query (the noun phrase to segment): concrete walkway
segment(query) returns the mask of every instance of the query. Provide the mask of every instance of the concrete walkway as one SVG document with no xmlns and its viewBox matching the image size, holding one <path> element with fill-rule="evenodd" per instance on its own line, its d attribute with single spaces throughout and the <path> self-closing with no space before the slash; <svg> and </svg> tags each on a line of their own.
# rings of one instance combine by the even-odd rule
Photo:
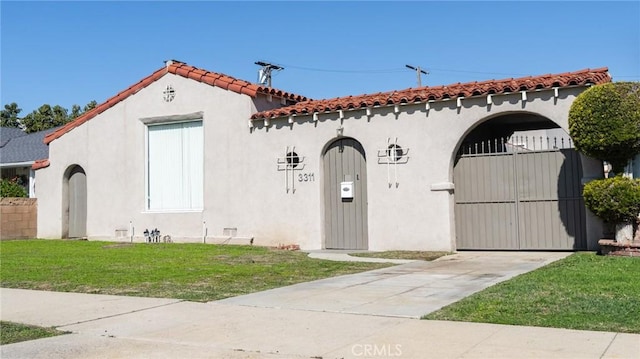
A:
<svg viewBox="0 0 640 359">
<path fill-rule="evenodd" d="M 0 289 L 2 320 L 52 327 L 73 332 L 67 335 L 2 346 L 0 352 L 1 358 L 291 358 L 375 358 L 384 357 L 407 358 L 640 358 L 640 335 L 487 324 L 420 320 L 388 316 L 353 314 L 294 308 L 261 307 L 235 304 L 230 300 L 206 303 L 187 302 L 179 300 L 49 292 L 14 289 Z M 374 280 L 379 288 L 404 286 L 410 277 L 423 274 L 443 275 L 447 262 L 458 271 L 459 276 L 475 277 L 482 282 L 482 271 L 477 268 L 487 263 L 470 252 L 459 256 L 441 260 L 419 270 L 415 263 L 389 268 L 386 277 Z M 538 252 L 541 261 L 523 255 L 522 262 L 509 264 L 503 261 L 503 278 L 523 271 L 526 263 L 535 266 L 554 259 Z M 326 280 L 318 287 L 349 289 L 343 283 L 370 275 L 364 273 L 336 278 L 333 287 L 330 280 Z M 483 253 L 490 263 L 498 260 L 493 254 Z M 365 296 L 366 292 L 353 292 L 343 296 Z M 432 295 L 422 297 L 426 304 Z M 494 268 L 483 274 L 496 273 Z M 309 300 L 310 296 L 299 294 Z"/>
</svg>

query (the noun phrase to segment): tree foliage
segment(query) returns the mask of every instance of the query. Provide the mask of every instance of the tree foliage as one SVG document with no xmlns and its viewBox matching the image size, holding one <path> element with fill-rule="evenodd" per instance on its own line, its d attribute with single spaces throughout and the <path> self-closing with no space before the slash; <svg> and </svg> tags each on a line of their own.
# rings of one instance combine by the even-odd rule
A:
<svg viewBox="0 0 640 359">
<path fill-rule="evenodd" d="M 18 114 L 22 111 L 15 102 L 8 104 L 4 105 L 4 109 L 0 110 L 0 126 L 5 127 L 19 128 L 20 124 Z"/>
<path fill-rule="evenodd" d="M 636 154 L 640 153 L 640 82 L 619 82 L 597 85 L 592 87 L 580 94 L 572 104 L 569 114 L 569 124 L 570 134 L 578 150 L 588 156 L 612 163 L 614 173 L 622 173 L 624 167 Z"/>
<path fill-rule="evenodd" d="M 92 101 L 82 107 L 76 104 L 72 106 L 71 114 L 66 108 L 58 105 L 52 106 L 48 104 L 44 104 L 37 109 L 23 117 L 18 117 L 18 114 L 22 111 L 14 101 L 14 103 L 6 104 L 0 114 L 2 127 L 7 127 L 20 128 L 29 133 L 36 132 L 59 126 L 71 121 L 97 106 L 97 101 Z"/>
<path fill-rule="evenodd" d="M 594 214 L 602 219 L 606 222 L 614 224 L 623 223 L 629 223 L 633 222 L 640 212 L 640 180 L 636 179 L 631 179 L 617 175 L 616 177 L 591 181 L 585 184 L 583 195 L 585 204 Z"/>
</svg>

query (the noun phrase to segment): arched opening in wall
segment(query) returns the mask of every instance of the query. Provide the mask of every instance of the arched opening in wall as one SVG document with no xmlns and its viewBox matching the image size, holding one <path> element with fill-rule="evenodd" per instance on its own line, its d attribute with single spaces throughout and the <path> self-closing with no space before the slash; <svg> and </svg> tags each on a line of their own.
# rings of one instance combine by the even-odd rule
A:
<svg viewBox="0 0 640 359">
<path fill-rule="evenodd" d="M 368 235 L 367 182 L 366 158 L 363 146 L 356 139 L 342 137 L 329 144 L 323 154 L 323 173 L 324 215 L 325 232 L 324 248 L 331 249 L 368 249 Z"/>
<path fill-rule="evenodd" d="M 78 165 L 71 165 L 65 172 L 63 180 L 62 207 L 62 238 L 86 238 L 87 234 L 86 228 L 87 226 L 87 187 L 86 174 L 83 168 Z"/>
<path fill-rule="evenodd" d="M 569 135 L 554 122 L 540 115 L 529 113 L 513 113 L 488 119 L 469 131 L 458 147 L 454 160 L 453 176 L 454 186 L 456 238 L 456 249 L 495 250 L 574 250 L 586 248 L 585 210 L 581 194 L 582 167 L 579 154 L 575 151 Z"/>
</svg>

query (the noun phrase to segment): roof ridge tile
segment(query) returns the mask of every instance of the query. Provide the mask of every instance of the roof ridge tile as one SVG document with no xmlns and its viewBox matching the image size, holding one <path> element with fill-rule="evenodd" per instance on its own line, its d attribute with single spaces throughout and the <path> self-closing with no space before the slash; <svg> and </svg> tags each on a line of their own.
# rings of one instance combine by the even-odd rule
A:
<svg viewBox="0 0 640 359">
<path fill-rule="evenodd" d="M 446 98 L 454 98 L 462 96 L 476 96 L 542 89 L 551 89 L 557 85 L 561 87 L 587 84 L 592 83 L 598 84 L 611 82 L 611 77 L 608 73 L 607 66 L 595 69 L 586 69 L 570 72 L 513 78 L 487 80 L 479 82 L 456 83 L 431 87 L 410 88 L 403 90 L 395 90 L 355 96 L 351 95 L 343 97 L 317 100 L 310 100 L 274 110 L 268 110 L 253 114 L 251 118 L 256 119 L 280 117 L 300 113 L 308 112 L 307 108 L 321 108 L 325 111 L 337 111 L 348 107 L 352 104 L 358 104 L 357 107 L 362 108 L 381 105 L 426 101 L 435 101 Z"/>
<path fill-rule="evenodd" d="M 226 75 L 198 68 L 176 60 L 169 60 L 166 65 L 100 104 L 91 111 L 87 112 L 53 132 L 44 137 L 44 143 L 48 144 L 58 138 L 112 107 L 156 81 L 168 73 L 180 76 L 210 85 L 218 87 L 252 97 L 256 97 L 258 93 L 275 95 L 283 97 L 291 101 L 297 101 L 307 100 L 306 97 L 266 87 L 261 87 L 252 83 Z"/>
</svg>

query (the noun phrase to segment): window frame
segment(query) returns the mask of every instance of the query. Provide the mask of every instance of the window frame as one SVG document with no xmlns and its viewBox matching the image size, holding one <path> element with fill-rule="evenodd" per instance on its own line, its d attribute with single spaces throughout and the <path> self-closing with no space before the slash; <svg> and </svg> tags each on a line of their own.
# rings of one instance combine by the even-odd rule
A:
<svg viewBox="0 0 640 359">
<path fill-rule="evenodd" d="M 144 204 L 144 208 L 143 212 L 148 213 L 178 213 L 201 212 L 204 210 L 204 198 L 205 170 L 204 165 L 205 143 L 205 124 L 203 112 L 189 113 L 191 114 L 154 117 L 140 118 L 140 122 L 144 124 L 144 179 L 145 183 L 143 196 Z M 173 125 L 183 123 L 189 123 L 192 122 L 201 122 L 202 140 L 202 187 L 201 191 L 202 197 L 201 202 L 201 206 L 196 208 L 152 208 L 150 205 L 150 193 L 149 154 L 149 128 L 154 126 Z"/>
</svg>

